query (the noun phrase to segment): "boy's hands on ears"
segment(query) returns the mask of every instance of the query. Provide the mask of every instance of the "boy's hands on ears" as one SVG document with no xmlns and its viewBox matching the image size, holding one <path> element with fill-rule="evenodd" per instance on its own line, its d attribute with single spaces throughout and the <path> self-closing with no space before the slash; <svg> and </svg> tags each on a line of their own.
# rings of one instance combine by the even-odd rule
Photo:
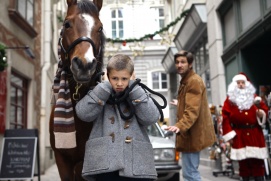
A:
<svg viewBox="0 0 271 181">
<path fill-rule="evenodd" d="M 113 88 L 112 87 L 111 83 L 110 82 L 106 80 L 107 81 L 104 81 L 98 84 L 98 85 L 102 86 L 100 87 L 102 88 L 108 92 L 111 93 Z"/>
<path fill-rule="evenodd" d="M 94 90 L 93 88 L 93 93 L 94 93 L 100 98 L 104 97 L 105 96 L 107 97 L 108 96 L 112 93 L 112 89 L 113 89 L 109 81 L 104 81 L 95 86 Z"/>
</svg>

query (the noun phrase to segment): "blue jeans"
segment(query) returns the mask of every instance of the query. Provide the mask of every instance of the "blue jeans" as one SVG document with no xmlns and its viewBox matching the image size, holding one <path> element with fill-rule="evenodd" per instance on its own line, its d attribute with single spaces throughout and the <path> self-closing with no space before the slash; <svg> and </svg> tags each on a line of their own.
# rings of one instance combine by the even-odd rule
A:
<svg viewBox="0 0 271 181">
<path fill-rule="evenodd" d="M 201 177 L 199 172 L 198 169 L 200 161 L 200 152 L 196 152 L 192 153 L 182 153 L 182 172 L 184 181 L 201 181 Z"/>
</svg>

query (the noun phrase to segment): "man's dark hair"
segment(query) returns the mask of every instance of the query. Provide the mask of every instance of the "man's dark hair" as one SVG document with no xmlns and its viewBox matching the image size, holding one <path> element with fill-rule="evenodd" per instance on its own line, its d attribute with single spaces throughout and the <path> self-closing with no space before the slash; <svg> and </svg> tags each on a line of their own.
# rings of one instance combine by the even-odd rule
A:
<svg viewBox="0 0 271 181">
<path fill-rule="evenodd" d="M 174 55 L 174 62 L 176 62 L 176 59 L 181 56 L 182 56 L 186 57 L 189 64 L 192 64 L 194 60 L 193 54 L 190 52 L 183 50 L 180 51 Z"/>
</svg>

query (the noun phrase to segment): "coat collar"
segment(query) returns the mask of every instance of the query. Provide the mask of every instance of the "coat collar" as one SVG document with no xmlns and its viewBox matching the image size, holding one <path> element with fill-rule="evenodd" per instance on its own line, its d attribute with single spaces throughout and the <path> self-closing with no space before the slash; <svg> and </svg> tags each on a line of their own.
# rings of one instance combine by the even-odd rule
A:
<svg viewBox="0 0 271 181">
<path fill-rule="evenodd" d="M 180 84 L 186 84 L 188 80 L 191 76 L 195 74 L 194 70 L 192 69 L 190 69 L 187 73 L 187 74 L 183 76 L 180 82 Z"/>
</svg>

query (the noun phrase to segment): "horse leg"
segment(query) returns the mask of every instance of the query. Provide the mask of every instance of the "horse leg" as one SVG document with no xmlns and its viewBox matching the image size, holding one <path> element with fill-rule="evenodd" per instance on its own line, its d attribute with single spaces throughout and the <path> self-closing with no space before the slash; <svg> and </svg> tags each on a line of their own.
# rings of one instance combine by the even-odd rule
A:
<svg viewBox="0 0 271 181">
<path fill-rule="evenodd" d="M 74 177 L 73 166 L 74 165 L 68 162 L 70 161 L 61 154 L 61 153 L 56 150 L 54 154 L 55 154 L 56 163 L 58 168 L 59 173 L 61 180 L 62 181 L 74 181 L 73 179 Z"/>
<path fill-rule="evenodd" d="M 82 176 L 83 161 L 80 162 L 75 165 L 74 172 L 75 181 L 85 181 Z"/>
</svg>

